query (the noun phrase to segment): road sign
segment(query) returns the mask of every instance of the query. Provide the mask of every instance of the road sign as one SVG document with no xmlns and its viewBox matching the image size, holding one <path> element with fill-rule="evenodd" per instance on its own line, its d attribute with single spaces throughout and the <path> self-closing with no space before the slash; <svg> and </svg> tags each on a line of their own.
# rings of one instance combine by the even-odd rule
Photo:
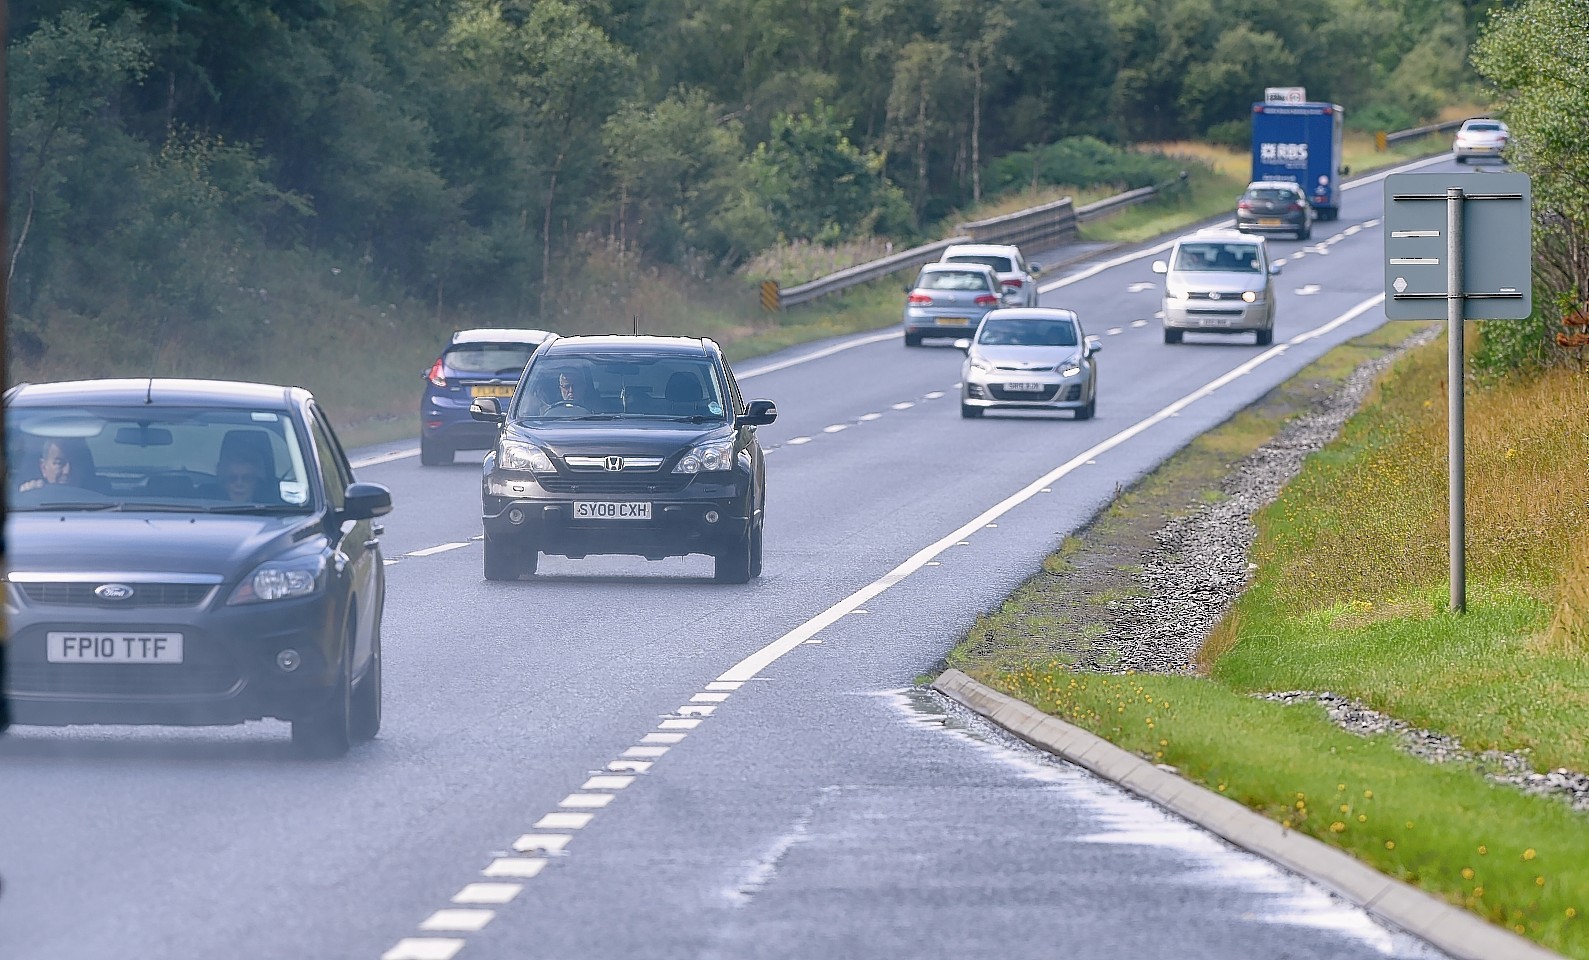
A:
<svg viewBox="0 0 1589 960">
<path fill-rule="evenodd" d="M 1378 130 L 1375 134 L 1376 152 L 1385 152 L 1388 148 L 1388 136 L 1387 132 L 1383 130 Z"/>
<path fill-rule="evenodd" d="M 1298 86 L 1292 87 L 1271 87 L 1265 88 L 1264 103 L 1303 103 L 1307 101 L 1305 88 Z"/>
<path fill-rule="evenodd" d="M 775 280 L 764 280 L 760 286 L 760 298 L 763 309 L 768 312 L 778 312 L 781 308 L 781 299 L 779 285 Z"/>
<path fill-rule="evenodd" d="M 1391 320 L 1447 320 L 1448 276 L 1455 260 L 1463 319 L 1525 319 L 1531 312 L 1531 183 L 1526 173 L 1416 173 L 1386 177 L 1384 230 L 1386 315 Z M 1461 209 L 1455 232 L 1459 243 L 1454 247 L 1448 207 L 1455 201 Z"/>
</svg>

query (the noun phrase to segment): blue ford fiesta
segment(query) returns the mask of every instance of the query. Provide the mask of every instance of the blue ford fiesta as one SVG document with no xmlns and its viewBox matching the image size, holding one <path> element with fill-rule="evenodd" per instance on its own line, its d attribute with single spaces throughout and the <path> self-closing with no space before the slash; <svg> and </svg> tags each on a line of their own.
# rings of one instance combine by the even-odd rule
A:
<svg viewBox="0 0 1589 960">
<path fill-rule="evenodd" d="M 496 425 L 475 421 L 469 413 L 472 401 L 482 397 L 511 398 L 530 355 L 552 334 L 534 329 L 484 328 L 457 331 L 425 375 L 425 388 L 420 404 L 421 463 L 428 466 L 452 463 L 457 449 L 488 449 L 496 443 Z"/>
</svg>

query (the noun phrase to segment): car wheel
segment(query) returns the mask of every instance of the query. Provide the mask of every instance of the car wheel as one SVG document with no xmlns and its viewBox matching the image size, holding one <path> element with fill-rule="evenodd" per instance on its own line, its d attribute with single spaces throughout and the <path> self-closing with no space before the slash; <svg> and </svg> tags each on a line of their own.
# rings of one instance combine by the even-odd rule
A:
<svg viewBox="0 0 1589 960">
<path fill-rule="evenodd" d="M 1094 396 L 1085 406 L 1076 410 L 1075 415 L 1075 420 L 1089 420 L 1094 417 L 1096 410 L 1096 397 Z"/>
<path fill-rule="evenodd" d="M 453 449 L 438 441 L 431 441 L 421 436 L 420 447 L 420 459 L 422 465 L 431 466 L 451 464 L 455 458 Z"/>
<path fill-rule="evenodd" d="M 748 583 L 752 576 L 754 531 L 748 525 L 746 530 L 722 551 L 714 556 L 714 578 L 718 583 L 741 584 Z"/>
<path fill-rule="evenodd" d="M 982 418 L 985 409 L 967 404 L 963 402 L 960 405 L 960 411 L 962 418 L 969 419 Z"/>
<path fill-rule="evenodd" d="M 1272 344 L 1273 340 L 1273 328 L 1256 330 L 1256 345 L 1265 346 Z"/>
<path fill-rule="evenodd" d="M 483 543 L 483 570 L 485 579 L 492 581 L 514 581 L 519 579 L 521 575 L 532 574 L 536 571 L 539 552 L 529 548 L 509 544 L 488 538 Z"/>
<path fill-rule="evenodd" d="M 922 338 L 920 334 L 913 334 L 908 332 L 904 334 L 904 345 L 908 348 L 921 346 Z"/>
<path fill-rule="evenodd" d="M 1164 342 L 1167 344 L 1178 344 L 1182 342 L 1182 337 L 1183 331 L 1175 329 L 1164 328 Z"/>
<path fill-rule="evenodd" d="M 758 521 L 754 531 L 751 548 L 749 574 L 752 579 L 760 577 L 762 573 L 763 563 L 763 539 L 764 521 Z"/>
<path fill-rule="evenodd" d="M 1465 157 L 1459 155 L 1454 158 L 1457 164 L 1465 164 L 1467 161 Z"/>
<path fill-rule="evenodd" d="M 353 690 L 350 726 L 351 737 L 354 742 L 363 742 L 373 740 L 379 732 L 382 719 L 382 669 L 380 629 L 378 621 L 372 639 L 371 661 L 364 678 Z"/>
<path fill-rule="evenodd" d="M 305 755 L 318 758 L 337 758 L 347 753 L 353 741 L 352 722 L 352 688 L 349 663 L 353 641 L 353 625 L 350 619 L 333 688 L 325 702 L 291 720 L 291 735 L 294 745 Z"/>
</svg>

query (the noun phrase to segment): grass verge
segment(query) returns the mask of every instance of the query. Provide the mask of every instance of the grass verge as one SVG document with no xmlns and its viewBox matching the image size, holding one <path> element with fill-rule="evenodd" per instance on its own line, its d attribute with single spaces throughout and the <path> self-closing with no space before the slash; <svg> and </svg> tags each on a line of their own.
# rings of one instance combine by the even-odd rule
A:
<svg viewBox="0 0 1589 960">
<path fill-rule="evenodd" d="M 1589 770 L 1589 650 L 1581 576 L 1588 554 L 1581 535 L 1581 466 L 1589 457 L 1589 431 L 1582 430 L 1589 378 L 1568 370 L 1469 394 L 1468 412 L 1469 613 L 1445 613 L 1443 340 L 1415 349 L 1389 370 L 1335 443 L 1311 457 L 1275 503 L 1259 513 L 1253 583 L 1203 647 L 1199 675 L 1120 674 L 1089 660 L 1098 634 L 1113 629 L 1111 601 L 1136 588 L 1132 574 L 1167 518 L 1219 493 L 1226 472 L 1367 358 L 1388 349 L 1408 328 L 1395 324 L 1334 351 L 1225 425 L 1196 440 L 1065 543 L 1024 586 L 978 622 L 946 659 L 947 664 L 1184 775 L 1567 956 L 1589 958 L 1589 814 L 1488 781 L 1481 768 L 1461 761 L 1436 766 L 1403 753 L 1391 736 L 1363 738 L 1339 730 L 1317 705 L 1286 706 L 1254 698 L 1255 693 L 1286 690 L 1332 691 L 1419 727 L 1459 738 L 1467 749 L 1520 751 L 1539 769 Z"/>
</svg>

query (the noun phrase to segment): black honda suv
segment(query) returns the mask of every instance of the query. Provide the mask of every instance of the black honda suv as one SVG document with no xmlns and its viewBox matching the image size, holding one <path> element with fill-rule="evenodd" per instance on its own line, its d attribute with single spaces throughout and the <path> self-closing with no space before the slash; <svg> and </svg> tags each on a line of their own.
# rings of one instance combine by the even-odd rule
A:
<svg viewBox="0 0 1589 960">
<path fill-rule="evenodd" d="M 772 423 L 778 414 L 771 400 L 744 401 L 720 348 L 711 339 L 635 336 L 553 338 L 545 342 L 530 361 L 510 402 L 481 397 L 471 406 L 474 418 L 503 425 L 495 448 L 485 457 L 483 478 L 484 574 L 487 580 L 513 580 L 536 571 L 539 552 L 580 558 L 593 554 L 635 555 L 652 559 L 693 554 L 714 556 L 716 581 L 741 584 L 761 574 L 766 470 L 755 427 Z"/>
</svg>

